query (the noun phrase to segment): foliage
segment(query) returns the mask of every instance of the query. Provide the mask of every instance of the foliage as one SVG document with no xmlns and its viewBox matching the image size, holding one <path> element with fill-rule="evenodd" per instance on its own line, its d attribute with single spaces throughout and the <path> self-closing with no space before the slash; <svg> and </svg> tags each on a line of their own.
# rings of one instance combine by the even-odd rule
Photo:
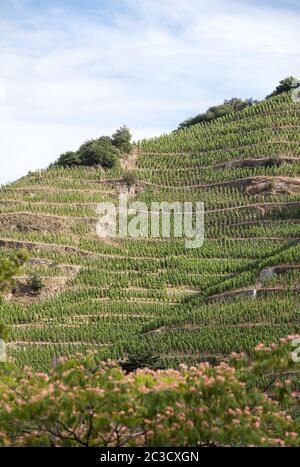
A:
<svg viewBox="0 0 300 467">
<path fill-rule="evenodd" d="M 299 446 L 300 440 L 299 394 L 293 390 L 293 382 L 284 376 L 289 372 L 298 370 L 298 366 L 290 360 L 291 340 L 297 336 L 290 336 L 279 344 L 266 347 L 260 344 L 256 349 L 256 358 L 253 362 L 243 354 L 233 354 L 229 362 L 213 367 L 206 363 L 189 368 L 183 365 L 177 370 L 153 371 L 145 368 L 126 375 L 114 362 L 100 363 L 93 353 L 68 359 L 61 358 L 49 375 L 33 372 L 28 366 L 22 372 L 13 367 L 4 366 L 0 383 L 0 446 L 79 446 L 94 447 L 151 446 L 190 446 Z"/>
<path fill-rule="evenodd" d="M 300 86 L 300 84 L 299 80 L 292 76 L 290 76 L 280 81 L 279 84 L 273 92 L 265 98 L 267 99 L 281 94 L 287 92 Z"/>
<path fill-rule="evenodd" d="M 126 183 L 128 187 L 134 186 L 137 181 L 137 177 L 135 172 L 133 171 L 128 171 L 124 174 L 123 179 Z"/>
<path fill-rule="evenodd" d="M 54 167 L 74 167 L 82 165 L 85 166 L 93 166 L 97 165 L 102 167 L 105 169 L 110 169 L 118 166 L 120 153 L 129 153 L 132 147 L 131 140 L 132 137 L 129 129 L 125 125 L 115 132 L 111 138 L 108 136 L 102 136 L 96 139 L 89 140 L 82 144 L 78 151 L 75 152 L 69 151 L 61 155 L 54 165 Z"/>
<path fill-rule="evenodd" d="M 154 369 L 159 367 L 159 357 L 147 351 L 141 351 L 136 353 L 134 352 L 130 352 L 126 359 L 120 364 L 122 369 L 126 372 L 132 372 L 144 368 L 150 368 Z"/>
<path fill-rule="evenodd" d="M 188 128 L 194 125 L 201 123 L 205 123 L 210 122 L 230 114 L 234 112 L 239 112 L 247 108 L 259 103 L 260 102 L 251 98 L 245 100 L 237 98 L 231 98 L 233 99 L 223 101 L 225 102 L 219 105 L 210 107 L 205 113 L 200 114 L 195 117 L 187 119 L 179 125 L 178 130 Z M 273 92 L 266 97 L 267 100 L 271 98 L 287 92 L 300 86 L 299 80 L 294 77 L 290 76 L 280 81 L 279 84 Z"/>
<path fill-rule="evenodd" d="M 68 151 L 61 155 L 56 163 L 57 166 L 68 167 L 77 166 L 75 165 L 80 165 L 81 162 L 80 157 L 78 152 L 76 152 Z"/>
<path fill-rule="evenodd" d="M 69 152 L 62 154 L 54 166 L 71 167 L 80 165 L 87 166 L 93 166 L 98 165 L 106 169 L 116 167 L 118 164 L 118 160 L 119 152 L 112 144 L 110 137 L 101 137 L 97 139 L 88 141 L 81 146 L 77 152 Z"/>
<path fill-rule="evenodd" d="M 30 286 L 34 292 L 40 292 L 44 287 L 43 281 L 41 277 L 36 273 L 34 273 L 31 277 L 29 282 Z"/>
<path fill-rule="evenodd" d="M 132 136 L 128 127 L 127 126 L 123 126 L 117 130 L 116 131 L 113 135 L 112 137 L 112 141 L 113 145 L 117 147 L 120 151 L 122 153 L 128 154 L 132 148 L 132 146 L 131 139 L 132 141 Z"/>
<path fill-rule="evenodd" d="M 6 326 L 1 323 L 0 324 L 0 339 L 6 340 L 8 335 L 8 331 Z"/>
<path fill-rule="evenodd" d="M 101 137 L 95 140 L 91 140 L 85 143 L 80 147 L 78 152 L 80 159 L 82 165 L 91 166 L 95 165 L 99 165 L 105 169 L 112 168 L 116 166 L 118 162 L 119 151 L 113 146 L 110 137 Z"/>
<path fill-rule="evenodd" d="M 27 254 L 23 252 L 19 252 L 15 254 L 5 257 L 0 257 L 0 293 L 4 293 L 9 289 L 13 287 L 15 282 L 13 277 L 19 272 L 24 263 L 27 258 Z"/>
<path fill-rule="evenodd" d="M 20 270 L 28 256 L 23 252 L 16 253 L 18 254 L 0 258 L 0 295 L 6 292 L 14 286 L 15 282 L 14 277 Z M 0 322 L 0 339 L 7 339 L 7 329 L 5 325 Z"/>
<path fill-rule="evenodd" d="M 247 99 L 245 100 L 237 98 L 231 98 L 233 99 L 223 101 L 225 102 L 219 105 L 210 107 L 205 113 L 200 114 L 193 118 L 190 118 L 183 122 L 179 125 L 179 129 L 187 128 L 197 124 L 206 122 L 210 122 L 233 112 L 240 111 L 248 107 L 253 105 L 258 102 L 251 99 Z"/>
</svg>

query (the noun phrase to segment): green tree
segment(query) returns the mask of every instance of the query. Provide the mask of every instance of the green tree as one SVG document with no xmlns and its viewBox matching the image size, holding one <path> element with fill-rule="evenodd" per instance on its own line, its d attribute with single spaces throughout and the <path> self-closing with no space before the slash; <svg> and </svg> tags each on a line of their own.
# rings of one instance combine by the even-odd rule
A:
<svg viewBox="0 0 300 467">
<path fill-rule="evenodd" d="M 15 281 L 13 277 L 19 272 L 24 263 L 27 258 L 26 253 L 22 252 L 17 252 L 17 253 L 9 257 L 0 258 L 0 294 L 3 294 L 14 286 Z"/>
<path fill-rule="evenodd" d="M 116 131 L 113 135 L 112 137 L 112 141 L 113 145 L 117 147 L 120 151 L 122 153 L 128 154 L 131 150 L 132 149 L 132 145 L 131 140 L 132 140 L 132 136 L 128 127 L 127 126 L 123 126 L 117 130 Z"/>
<path fill-rule="evenodd" d="M 147 351 L 140 351 L 138 352 L 130 352 L 127 357 L 127 359 L 123 361 L 120 365 L 122 369 L 126 372 L 131 372 L 135 371 L 139 369 L 146 368 L 159 369 L 159 357 Z"/>
<path fill-rule="evenodd" d="M 253 100 L 252 98 L 244 100 L 237 98 L 233 98 L 229 100 L 225 100 L 223 104 L 211 107 L 204 113 L 200 114 L 193 118 L 189 118 L 179 125 L 179 129 L 186 128 L 200 123 L 209 122 L 226 115 L 233 112 L 240 111 L 244 109 L 257 103 L 258 101 Z"/>
<path fill-rule="evenodd" d="M 118 165 L 119 157 L 120 153 L 116 147 L 114 147 L 109 137 L 104 136 L 97 139 L 88 141 L 80 147 L 78 152 L 81 164 L 89 166 L 98 165 L 104 168 L 113 168 Z"/>
<path fill-rule="evenodd" d="M 290 76 L 280 81 L 279 84 L 273 92 L 265 98 L 267 99 L 291 90 L 300 86 L 300 81 L 298 80 L 294 77 Z"/>
<path fill-rule="evenodd" d="M 102 136 L 99 138 L 90 140 L 81 145 L 78 151 L 74 152 L 70 151 L 61 154 L 57 161 L 53 164 L 54 166 L 69 167 L 80 165 L 87 166 L 94 166 L 98 165 L 106 169 L 117 167 L 119 162 L 120 153 L 129 153 L 132 148 L 131 140 L 132 136 L 129 130 L 125 125 L 118 130 L 114 134 L 111 139 L 109 136 Z"/>
<path fill-rule="evenodd" d="M 40 292 L 44 287 L 43 281 L 42 281 L 41 277 L 37 274 L 33 274 L 30 279 L 29 284 L 33 291 L 38 292 Z"/>
<path fill-rule="evenodd" d="M 80 164 L 80 158 L 78 153 L 76 152 L 68 151 L 61 155 L 55 164 L 57 166 L 69 167 Z"/>
</svg>

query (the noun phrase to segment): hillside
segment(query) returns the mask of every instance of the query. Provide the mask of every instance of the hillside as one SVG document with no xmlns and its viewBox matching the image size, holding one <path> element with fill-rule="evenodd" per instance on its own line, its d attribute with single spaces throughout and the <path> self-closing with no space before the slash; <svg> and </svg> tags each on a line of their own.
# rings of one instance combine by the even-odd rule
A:
<svg viewBox="0 0 300 467">
<path fill-rule="evenodd" d="M 158 365 L 172 367 L 181 362 L 192 363 L 207 359 L 214 362 L 234 351 L 250 351 L 261 341 L 268 343 L 290 334 L 300 334 L 299 296 L 300 279 L 300 109 L 288 92 L 213 122 L 141 142 L 123 164 L 123 169 L 102 172 L 95 168 L 53 168 L 26 176 L 0 190 L 0 237 L 1 255 L 6 255 L 14 248 L 30 250 L 30 259 L 18 281 L 19 287 L 1 306 L 1 320 L 9 327 L 10 337 L 8 349 L 20 365 L 29 364 L 40 370 L 47 370 L 57 356 L 94 349 L 104 358 L 124 359 L 128 354 L 155 355 Z M 118 201 L 118 194 L 127 187 L 123 177 L 127 168 L 134 170 L 136 179 L 130 195 L 136 201 L 203 201 L 205 206 L 205 241 L 202 248 L 186 250 L 184 239 L 99 239 L 96 234 L 97 204 L 103 201 Z M 40 293 L 33 293 L 28 284 L 28 278 L 35 272 L 45 284 Z"/>
</svg>

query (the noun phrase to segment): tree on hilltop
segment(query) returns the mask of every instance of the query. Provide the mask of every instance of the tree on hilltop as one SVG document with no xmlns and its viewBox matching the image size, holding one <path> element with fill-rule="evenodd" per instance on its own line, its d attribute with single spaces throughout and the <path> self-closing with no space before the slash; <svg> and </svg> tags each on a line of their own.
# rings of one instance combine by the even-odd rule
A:
<svg viewBox="0 0 300 467">
<path fill-rule="evenodd" d="M 95 165 L 99 165 L 105 168 L 112 168 L 116 166 L 120 155 L 119 150 L 115 147 L 113 145 L 110 137 L 104 136 L 95 140 L 91 140 L 83 144 L 79 149 L 78 154 L 82 165 L 91 166 Z"/>
<path fill-rule="evenodd" d="M 300 86 L 300 81 L 294 77 L 290 76 L 280 81 L 278 86 L 276 88 L 271 94 L 266 97 L 266 99 L 276 96 L 285 92 L 287 92 Z"/>
<path fill-rule="evenodd" d="M 117 130 L 116 131 L 113 135 L 112 138 L 112 144 L 118 148 L 122 153 L 124 153 L 128 154 L 132 148 L 132 142 L 131 144 L 132 136 L 128 127 L 127 126 L 123 126 Z"/>
<path fill-rule="evenodd" d="M 70 167 L 76 165 L 80 165 L 80 158 L 78 152 L 67 151 L 61 155 L 55 165 L 66 167 Z"/>
<path fill-rule="evenodd" d="M 77 152 L 68 151 L 62 154 L 54 164 L 54 166 L 68 167 L 77 166 L 100 166 L 106 169 L 111 169 L 118 166 L 121 153 L 129 153 L 132 147 L 131 140 L 132 137 L 129 129 L 125 125 L 116 131 L 113 135 L 112 138 L 108 136 L 102 136 L 96 139 L 89 140 L 82 144 Z"/>
<path fill-rule="evenodd" d="M 231 98 L 233 99 L 223 101 L 225 103 L 219 105 L 210 107 L 205 113 L 200 114 L 193 118 L 189 118 L 180 124 L 178 129 L 187 128 L 196 124 L 202 123 L 209 122 L 233 112 L 240 111 L 248 107 L 253 105 L 258 102 L 250 98 L 245 100 L 237 98 Z"/>
</svg>

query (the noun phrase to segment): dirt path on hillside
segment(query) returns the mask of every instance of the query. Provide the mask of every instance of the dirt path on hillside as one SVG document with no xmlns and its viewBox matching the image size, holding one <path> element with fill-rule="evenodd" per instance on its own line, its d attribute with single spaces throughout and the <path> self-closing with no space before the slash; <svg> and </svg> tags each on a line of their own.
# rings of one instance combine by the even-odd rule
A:
<svg viewBox="0 0 300 467">
<path fill-rule="evenodd" d="M 129 171 L 130 170 L 134 170 L 136 167 L 137 160 L 139 156 L 139 150 L 138 146 L 135 146 L 128 155 L 121 160 L 121 163 L 122 169 Z"/>
</svg>

